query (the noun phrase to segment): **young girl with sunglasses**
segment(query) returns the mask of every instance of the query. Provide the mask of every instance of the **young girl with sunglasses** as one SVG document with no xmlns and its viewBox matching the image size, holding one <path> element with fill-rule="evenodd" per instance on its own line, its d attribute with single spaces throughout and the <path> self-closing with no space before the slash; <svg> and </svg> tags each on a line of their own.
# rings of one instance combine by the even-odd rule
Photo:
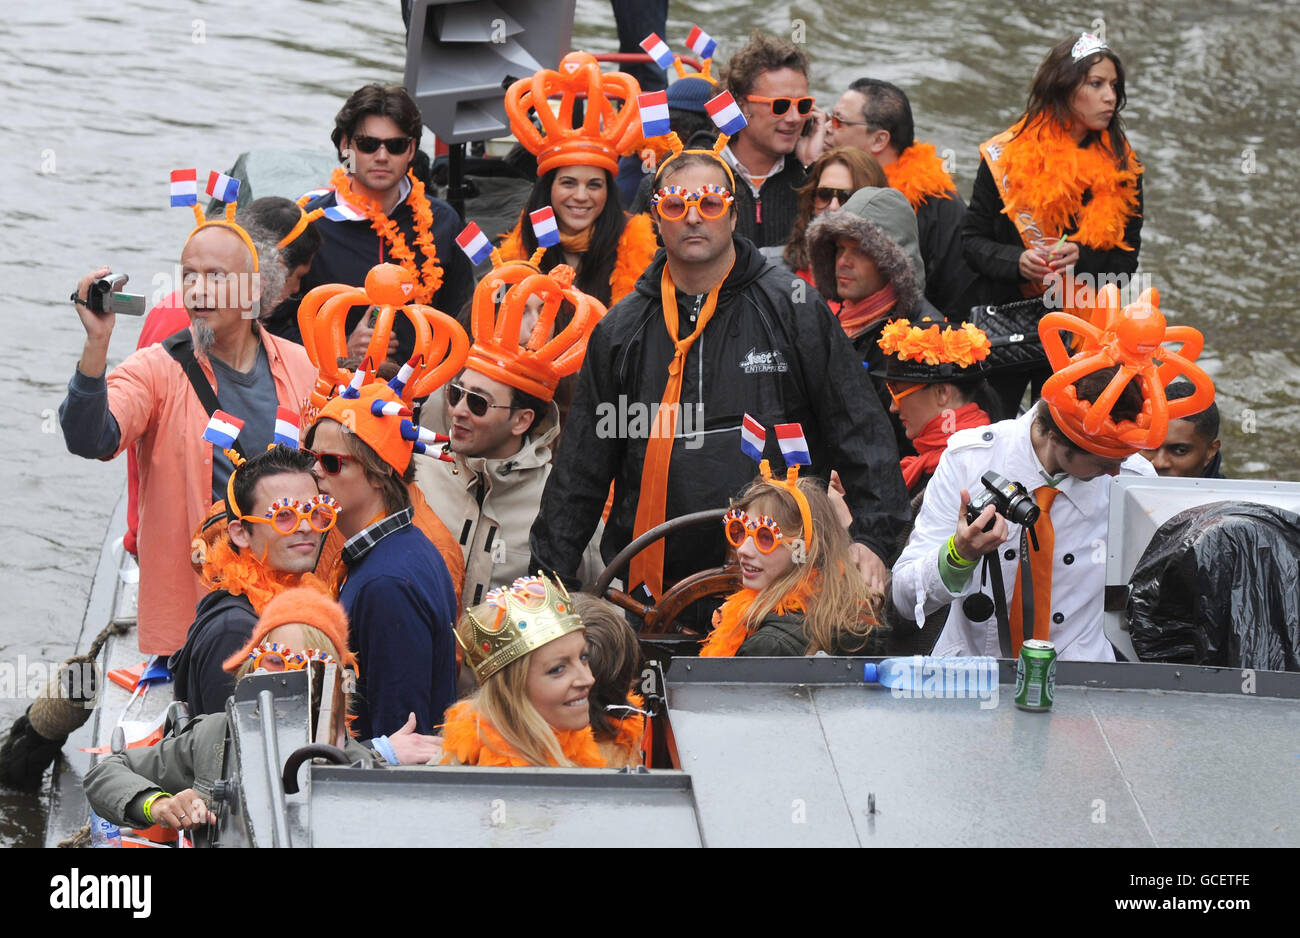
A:
<svg viewBox="0 0 1300 938">
<path fill-rule="evenodd" d="M 714 616 L 714 626 L 701 649 L 700 656 L 802 656 L 823 652 L 834 655 L 875 654 L 881 652 L 881 594 L 867 587 L 852 560 L 848 530 L 838 522 L 824 485 L 814 479 L 799 479 L 792 471 L 784 481 L 770 477 L 765 460 L 760 474 L 724 518 L 724 534 L 740 565 L 742 588 L 728 598 Z"/>
<path fill-rule="evenodd" d="M 484 603 L 466 612 L 457 629 L 457 638 L 480 684 L 476 695 L 449 708 L 443 729 L 443 765 L 601 767 L 606 765 L 590 729 L 589 694 L 594 684 L 586 649 L 585 626 L 566 591 L 542 575 L 518 579 L 509 587 L 492 590 Z"/>
<path fill-rule="evenodd" d="M 86 776 L 82 785 L 94 812 L 116 825 L 141 829 L 154 825 L 187 830 L 217 822 L 210 805 L 213 784 L 226 776 L 226 753 L 229 741 L 229 719 L 224 711 L 194 718 L 178 733 L 148 747 L 131 748 L 103 759 Z M 313 661 L 337 663 L 340 679 L 335 683 L 328 737 L 314 740 L 341 748 L 350 759 L 369 765 L 386 762 L 423 762 L 438 750 L 435 739 L 414 733 L 414 716 L 393 736 L 371 741 L 373 750 L 352 737 L 348 725 L 347 669 L 356 669 L 356 658 L 348 649 L 348 621 L 340 605 L 314 589 L 298 587 L 281 593 L 268 603 L 246 645 L 226 660 L 225 666 L 238 680 L 255 671 L 282 671 L 308 668 Z"/>
</svg>

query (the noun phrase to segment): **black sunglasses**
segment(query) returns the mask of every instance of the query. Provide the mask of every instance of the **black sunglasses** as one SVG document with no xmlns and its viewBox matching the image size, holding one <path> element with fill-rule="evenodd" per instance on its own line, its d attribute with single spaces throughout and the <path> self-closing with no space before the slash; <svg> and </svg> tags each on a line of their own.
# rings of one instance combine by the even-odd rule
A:
<svg viewBox="0 0 1300 938">
<path fill-rule="evenodd" d="M 823 204 L 829 204 L 832 200 L 837 198 L 842 207 L 848 200 L 854 190 L 828 187 L 816 187 L 814 194 L 817 202 Z"/>
<path fill-rule="evenodd" d="M 499 405 L 490 403 L 483 395 L 454 384 L 449 383 L 446 387 L 446 396 L 449 407 L 454 409 L 464 396 L 471 414 L 477 417 L 483 417 L 491 407 L 511 410 L 515 409 L 510 405 Z"/>
<path fill-rule="evenodd" d="M 356 149 L 362 153 L 367 154 L 375 153 L 383 145 L 390 155 L 401 155 L 406 153 L 412 142 L 412 138 L 408 136 L 402 136 L 391 138 L 384 138 L 362 135 L 353 137 L 353 143 Z"/>
</svg>

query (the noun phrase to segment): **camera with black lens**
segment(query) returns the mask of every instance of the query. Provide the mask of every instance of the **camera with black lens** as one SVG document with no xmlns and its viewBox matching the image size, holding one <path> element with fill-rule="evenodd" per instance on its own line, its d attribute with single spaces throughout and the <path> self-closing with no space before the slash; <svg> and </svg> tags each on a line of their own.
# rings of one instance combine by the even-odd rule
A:
<svg viewBox="0 0 1300 938">
<path fill-rule="evenodd" d="M 996 514 L 1001 514 L 1009 523 L 1030 526 L 1037 522 L 1040 512 L 1039 507 L 1023 484 L 1011 481 L 993 471 L 987 471 L 980 479 L 986 489 L 968 503 L 966 518 L 968 524 L 973 524 L 987 505 L 994 505 Z M 983 529 L 990 531 L 997 521 L 994 516 Z"/>
<path fill-rule="evenodd" d="M 92 281 L 88 289 L 87 306 L 93 312 L 100 315 L 111 313 L 129 315 L 143 315 L 146 308 L 146 298 L 142 295 L 119 292 L 129 277 L 124 274 L 111 273 Z"/>
</svg>

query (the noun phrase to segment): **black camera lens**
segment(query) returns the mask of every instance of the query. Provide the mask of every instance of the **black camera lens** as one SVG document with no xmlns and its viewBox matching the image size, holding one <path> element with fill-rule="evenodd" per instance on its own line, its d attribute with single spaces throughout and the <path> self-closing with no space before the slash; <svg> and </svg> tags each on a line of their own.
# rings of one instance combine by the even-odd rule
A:
<svg viewBox="0 0 1300 938">
<path fill-rule="evenodd" d="M 1040 510 L 1033 498 L 1027 495 L 1016 495 L 1011 498 L 1008 505 L 1005 514 L 1010 523 L 1022 525 L 1031 525 L 1037 522 Z"/>
</svg>

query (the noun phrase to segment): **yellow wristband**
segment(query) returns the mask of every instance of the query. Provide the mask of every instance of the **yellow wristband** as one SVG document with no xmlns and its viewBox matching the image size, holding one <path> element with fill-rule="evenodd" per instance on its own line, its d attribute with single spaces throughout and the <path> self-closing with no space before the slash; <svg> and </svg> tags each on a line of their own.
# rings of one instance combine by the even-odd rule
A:
<svg viewBox="0 0 1300 938">
<path fill-rule="evenodd" d="M 955 535 L 952 535 L 948 540 L 947 548 L 948 560 L 954 567 L 963 568 L 974 566 L 979 560 L 968 560 L 961 556 L 957 550 L 955 544 Z"/>
<path fill-rule="evenodd" d="M 159 791 L 147 798 L 142 807 L 142 812 L 145 818 L 151 825 L 157 823 L 153 818 L 151 812 L 151 808 L 154 803 L 161 798 L 168 798 L 173 797 L 170 793 Z"/>
</svg>

